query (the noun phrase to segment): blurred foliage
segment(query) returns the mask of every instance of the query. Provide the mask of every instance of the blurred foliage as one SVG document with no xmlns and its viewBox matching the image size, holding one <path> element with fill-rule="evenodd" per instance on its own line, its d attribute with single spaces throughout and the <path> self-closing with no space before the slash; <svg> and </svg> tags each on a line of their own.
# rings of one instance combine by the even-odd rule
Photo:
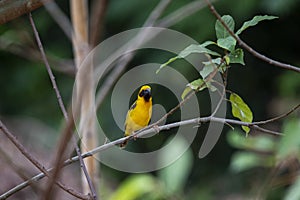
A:
<svg viewBox="0 0 300 200">
<path fill-rule="evenodd" d="M 265 186 L 264 190 L 268 190 L 268 188 L 272 188 L 278 182 L 283 182 L 282 185 L 289 185 L 289 189 L 285 193 L 285 199 L 296 199 L 300 197 L 300 192 L 295 188 L 299 186 L 299 169 L 293 167 L 295 164 L 300 166 L 300 122 L 299 118 L 292 118 L 285 120 L 282 133 L 285 135 L 279 139 L 273 136 L 257 135 L 246 138 L 238 131 L 231 131 L 227 133 L 227 139 L 230 145 L 240 150 L 232 154 L 230 168 L 235 173 L 241 173 L 245 171 L 254 170 L 258 168 L 264 168 L 270 178 L 263 180 L 260 184 Z M 267 184 L 262 182 L 267 181 Z M 270 197 L 268 198 L 273 199 L 274 197 Z"/>
<path fill-rule="evenodd" d="M 282 130 L 280 122 L 276 122 L 272 128 L 279 128 L 285 135 L 282 139 L 250 132 L 247 138 L 240 131 L 236 130 L 227 132 L 229 128 L 224 128 L 224 133 L 211 153 L 205 158 L 200 160 L 196 156 L 203 140 L 207 125 L 201 125 L 197 136 L 190 149 L 178 160 L 168 167 L 154 173 L 133 175 L 111 169 L 105 166 L 101 168 L 103 173 L 102 182 L 109 189 L 104 199 L 182 199 L 245 199 L 257 195 L 257 191 L 266 190 L 266 199 L 299 199 L 299 177 L 287 178 L 293 172 L 293 166 L 299 164 L 299 131 L 299 117 L 295 114 L 290 118 L 285 120 Z M 43 64 L 30 50 L 37 49 L 32 34 L 27 15 L 0 26 L 0 117 L 7 119 L 20 116 L 35 118 L 55 130 L 55 134 L 46 135 L 57 139 L 60 132 L 62 118 L 50 81 Z M 278 20 L 260 23 L 242 34 L 241 38 L 258 51 L 277 60 L 300 65 L 299 55 L 300 33 L 299 21 L 300 17 L 300 0 L 224 0 L 215 2 L 216 9 L 223 15 L 231 15 L 235 20 L 235 27 L 241 27 L 244 21 L 251 19 L 255 15 L 267 14 L 279 16 Z M 300 75 L 295 73 L 276 68 L 255 58 L 247 52 L 244 52 L 245 67 L 233 63 L 228 76 L 228 87 L 240 95 L 249 106 L 254 114 L 254 121 L 270 118 L 274 113 L 281 114 L 278 103 L 273 99 L 287 99 L 299 102 L 300 95 Z M 145 1 L 131 0 L 123 1 L 111 0 L 108 5 L 102 40 L 122 31 L 141 26 L 158 1 Z M 71 60 L 72 55 L 71 43 L 52 19 L 44 8 L 39 8 L 33 15 L 47 54 L 59 61 L 64 59 Z M 171 28 L 191 36 L 200 43 L 207 40 L 215 40 L 215 34 L 214 29 L 216 20 L 209 10 L 205 8 L 179 22 Z M 58 70 L 54 72 L 64 101 L 67 106 L 70 102 L 74 78 Z M 121 133 L 111 136 L 118 139 L 122 133 L 110 119 L 109 115 L 110 101 L 109 95 L 99 113 L 99 120 L 110 133 Z M 153 62 L 162 63 L 174 55 L 149 51 L 139 55 L 129 64 Z M 133 150 L 141 151 L 146 148 L 158 147 L 168 141 L 169 137 L 165 134 L 161 134 L 145 142 L 137 141 L 130 145 Z M 181 60 L 174 63 L 174 68 L 180 71 L 191 81 L 199 78 L 199 72 L 189 70 L 185 61 Z M 174 99 L 166 99 L 164 90 L 157 86 L 154 100 L 170 108 L 177 104 Z M 206 92 L 196 95 L 200 100 L 201 115 L 209 112 L 210 102 Z M 181 1 L 172 1 L 163 15 L 165 16 L 182 6 L 193 1 L 183 0 Z M 263 189 L 268 173 L 281 166 L 274 179 L 282 184 L 277 185 L 273 182 L 268 183 L 270 188 Z M 68 15 L 69 9 L 67 1 L 59 1 L 60 6 Z M 34 145 L 38 136 L 32 135 L 26 139 Z M 55 149 L 55 139 L 49 140 L 47 147 L 51 146 Z M 291 106 L 284 101 L 284 110 L 287 111 Z M 16 49 L 10 50 L 13 45 L 21 45 Z M 168 152 L 165 152 L 161 159 L 165 159 Z M 267 192 L 272 187 L 272 192 Z M 175 121 L 175 118 L 167 120 Z"/>
</svg>

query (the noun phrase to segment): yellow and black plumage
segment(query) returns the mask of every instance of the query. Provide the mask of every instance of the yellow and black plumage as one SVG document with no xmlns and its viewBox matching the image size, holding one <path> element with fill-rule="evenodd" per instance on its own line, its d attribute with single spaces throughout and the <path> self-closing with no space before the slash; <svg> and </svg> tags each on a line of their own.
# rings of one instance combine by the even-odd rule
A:
<svg viewBox="0 0 300 200">
<path fill-rule="evenodd" d="M 128 111 L 127 114 L 125 122 L 125 131 L 124 136 L 128 136 L 132 134 L 133 132 L 143 128 L 149 124 L 151 118 L 152 112 L 152 102 L 151 87 L 147 85 L 145 85 L 140 88 L 137 98 L 137 99 L 132 105 Z M 127 145 L 127 140 L 120 145 L 120 147 L 125 147 L 126 143 Z"/>
</svg>

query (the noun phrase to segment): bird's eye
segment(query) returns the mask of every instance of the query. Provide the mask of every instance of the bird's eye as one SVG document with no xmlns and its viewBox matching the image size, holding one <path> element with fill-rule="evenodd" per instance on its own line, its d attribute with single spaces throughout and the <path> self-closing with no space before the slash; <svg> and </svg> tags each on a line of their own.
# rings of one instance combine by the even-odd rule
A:
<svg viewBox="0 0 300 200">
<path fill-rule="evenodd" d="M 140 97 L 143 97 L 145 92 L 144 91 L 143 89 L 139 94 Z"/>
</svg>

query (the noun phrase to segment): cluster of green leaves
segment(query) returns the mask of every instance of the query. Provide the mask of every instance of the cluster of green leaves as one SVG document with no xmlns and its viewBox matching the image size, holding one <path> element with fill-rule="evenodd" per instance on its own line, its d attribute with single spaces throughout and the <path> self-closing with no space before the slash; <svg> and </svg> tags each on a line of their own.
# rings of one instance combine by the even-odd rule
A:
<svg viewBox="0 0 300 200">
<path fill-rule="evenodd" d="M 200 45 L 192 44 L 184 49 L 176 56 L 170 59 L 165 63 L 161 65 L 157 72 L 157 73 L 163 68 L 178 59 L 185 58 L 191 54 L 204 54 L 208 56 L 208 61 L 202 62 L 204 66 L 202 70 L 199 71 L 201 77 L 189 83 L 185 89 L 182 94 L 182 100 L 192 91 L 201 91 L 207 88 L 213 92 L 218 89 L 213 85 L 214 82 L 213 77 L 213 73 L 218 72 L 225 76 L 225 74 L 231 64 L 236 64 L 245 65 L 244 58 L 244 54 L 243 49 L 237 47 L 237 42 L 235 38 L 228 32 L 224 26 L 221 21 L 217 20 L 215 24 L 215 29 L 217 40 L 216 42 L 210 41 L 206 41 Z M 229 100 L 232 106 L 232 112 L 233 116 L 244 122 L 252 122 L 253 118 L 253 115 L 249 107 L 237 93 L 231 93 Z M 222 20 L 235 35 L 238 36 L 244 31 L 248 28 L 256 25 L 260 22 L 264 20 L 272 20 L 278 17 L 265 15 L 263 16 L 256 16 L 250 20 L 245 22 L 235 33 L 235 22 L 233 18 L 229 15 L 222 16 Z M 222 56 L 219 52 L 211 50 L 207 47 L 210 45 L 214 45 L 218 47 L 223 52 Z M 248 134 L 250 130 L 249 127 L 243 126 L 242 125 L 242 129 Z"/>
<path fill-rule="evenodd" d="M 227 139 L 230 145 L 238 149 L 240 149 L 233 154 L 231 160 L 230 168 L 233 172 L 237 173 L 249 170 L 257 167 L 266 168 L 269 172 L 272 167 L 280 165 L 280 163 L 286 163 L 285 166 L 288 166 L 286 162 L 292 158 L 300 159 L 300 123 L 299 119 L 295 118 L 286 120 L 283 126 L 283 132 L 285 136 L 278 139 L 273 136 L 267 135 L 258 135 L 254 137 L 248 137 L 247 139 L 240 134 L 237 130 L 231 131 L 227 134 Z M 298 177 L 294 184 L 292 184 L 285 194 L 283 199 L 289 200 L 293 200 L 300 199 L 300 192 L 299 187 L 300 181 L 300 177 Z M 282 175 L 284 180 L 284 174 L 276 176 L 276 178 L 280 179 Z"/>
</svg>

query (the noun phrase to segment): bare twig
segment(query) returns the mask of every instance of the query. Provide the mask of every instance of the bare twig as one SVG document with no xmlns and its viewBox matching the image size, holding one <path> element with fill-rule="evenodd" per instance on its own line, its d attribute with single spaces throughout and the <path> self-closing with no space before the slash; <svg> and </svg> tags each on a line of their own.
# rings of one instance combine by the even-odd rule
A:
<svg viewBox="0 0 300 200">
<path fill-rule="evenodd" d="M 72 39 L 73 45 L 73 49 L 75 57 L 75 61 L 77 69 L 80 65 L 89 51 L 88 40 L 88 25 L 87 6 L 87 2 L 83 0 L 79 0 L 75 1 L 70 0 L 71 14 L 72 21 L 73 25 L 73 35 Z"/>
<path fill-rule="evenodd" d="M 108 2 L 108 0 L 94 0 L 92 3 L 92 7 L 90 21 L 90 43 L 92 47 L 94 47 L 99 43 L 101 35 L 103 31 L 103 24 L 107 6 Z"/>
<path fill-rule="evenodd" d="M 193 1 L 190 3 L 189 3 L 175 11 L 163 18 L 155 23 L 156 26 L 164 27 L 168 27 L 172 26 L 181 21 L 187 17 L 195 13 L 205 7 L 207 5 L 201 0 L 196 0 L 198 1 Z M 212 0 L 212 2 L 216 1 L 217 0 Z"/>
<path fill-rule="evenodd" d="M 80 97 L 78 103 L 74 112 L 80 111 L 79 133 L 81 134 L 81 151 L 85 152 L 98 146 L 98 136 L 96 132 L 96 119 L 90 116 L 91 111 L 93 108 L 94 83 L 93 76 L 94 70 L 92 65 L 89 65 L 85 68 L 83 73 L 77 74 L 77 85 L 76 89 Z M 89 52 L 90 48 L 88 43 L 89 41 L 88 36 L 89 38 L 88 27 L 89 22 L 88 15 L 88 2 L 85 0 L 70 0 L 71 17 L 74 31 L 72 40 L 76 66 L 77 70 Z M 96 187 L 98 190 L 99 180 L 99 171 L 98 162 L 93 158 L 88 158 L 88 159 L 80 163 L 82 168 L 82 185 L 84 193 L 91 193 L 93 199 L 97 199 L 97 193 L 95 189 Z"/>
<path fill-rule="evenodd" d="M 164 7 L 167 6 L 168 1 L 165 1 L 165 3 L 161 1 L 160 4 L 153 11 L 149 16 L 144 25 L 150 26 L 154 26 L 169 27 L 177 23 L 183 19 L 193 14 L 201 9 L 205 7 L 205 5 L 202 1 L 198 1 L 192 2 L 179 9 L 172 14 L 160 20 L 158 20 L 159 16 L 159 12 L 155 11 L 156 9 L 161 11 L 162 12 Z M 124 57 L 120 59 L 116 66 L 111 73 L 104 82 L 98 92 L 96 98 L 96 107 L 99 108 L 106 96 L 117 79 L 124 71 L 127 65 L 133 57 L 134 53 L 129 53 Z M 144 42 L 148 40 L 144 36 L 145 40 Z M 142 33 L 140 34 L 145 34 L 146 36 L 146 33 Z M 152 21 L 149 20 L 152 19 Z"/>
<path fill-rule="evenodd" d="M 69 159 L 64 162 L 63 166 L 69 165 L 77 161 L 81 158 L 86 158 L 94 155 L 111 147 L 122 143 L 127 140 L 133 139 L 135 137 L 141 137 L 153 133 L 157 133 L 164 130 L 168 130 L 175 127 L 193 124 L 205 123 L 210 122 L 214 122 L 244 126 L 273 135 L 278 136 L 282 136 L 282 134 L 278 132 L 272 131 L 262 128 L 257 125 L 260 122 L 255 122 L 249 123 L 236 120 L 219 118 L 217 117 L 210 116 L 208 117 L 202 117 L 186 120 L 165 125 L 161 126 L 156 126 L 155 128 L 151 125 L 142 130 L 138 131 L 132 135 L 118 139 L 114 141 L 104 144 L 92 150 L 82 154 L 79 158 L 78 156 L 73 157 Z M 8 197 L 17 192 L 28 186 L 32 182 L 36 182 L 46 176 L 42 173 L 35 176 L 29 180 L 22 183 L 16 186 L 10 190 L 0 196 L 0 199 L 4 197 Z M 287 116 L 292 113 L 290 111 L 283 115 Z M 48 172 L 53 170 L 53 168 L 49 168 Z M 298 105 L 297 108 L 293 110 L 293 112 L 300 107 Z M 268 122 L 273 122 L 272 120 Z"/>
<path fill-rule="evenodd" d="M 99 108 L 106 96 L 117 79 L 124 71 L 125 70 L 127 65 L 134 56 L 135 54 L 136 53 L 132 52 L 125 55 L 118 60 L 117 64 L 108 77 L 104 82 L 98 92 L 96 98 L 96 107 Z M 164 10 L 170 2 L 170 0 L 163 0 L 159 2 L 159 3 L 150 14 L 147 19 L 143 25 L 143 27 L 147 27 L 152 26 L 156 23 L 155 22 L 161 15 Z M 147 37 L 148 33 L 147 31 L 143 31 L 139 32 L 133 45 L 134 46 L 138 46 L 143 42 L 147 41 Z"/>
<path fill-rule="evenodd" d="M 51 197 L 51 192 L 53 185 L 56 181 L 57 176 L 58 177 L 60 169 L 60 164 L 63 159 L 63 156 L 68 143 L 70 139 L 72 134 L 72 130 L 74 126 L 74 122 L 73 120 L 69 120 L 67 112 L 64 105 L 58 88 L 53 74 L 51 68 L 49 64 L 42 45 L 39 35 L 32 17 L 31 12 L 29 15 L 30 22 L 38 45 L 41 52 L 42 56 L 44 62 L 48 73 L 52 84 L 56 94 L 59 104 L 61 110 L 67 123 L 67 127 L 65 133 L 64 131 L 63 138 L 59 146 L 60 147 L 56 157 L 56 166 L 57 166 L 51 178 L 45 193 L 46 193 L 45 197 Z M 79 159 L 81 154 L 79 148 L 75 139 L 74 140 L 76 152 L 78 153 Z M 85 169 L 84 165 L 83 164 L 82 167 L 84 171 Z"/>
<path fill-rule="evenodd" d="M 146 130 L 136 132 L 135 134 L 125 137 L 116 140 L 102 145 L 92 150 L 81 155 L 83 159 L 84 158 L 92 156 L 113 146 L 116 145 L 123 143 L 125 140 L 129 140 L 134 138 L 135 137 L 141 137 L 152 133 L 156 133 L 165 130 L 167 130 L 180 126 L 195 124 L 211 122 L 225 123 L 243 126 L 247 126 L 252 129 L 256 129 L 263 132 L 262 130 L 267 130 L 265 129 L 260 129 L 260 127 L 256 125 L 253 125 L 257 122 L 250 123 L 238 121 L 239 120 L 226 119 L 215 117 L 210 116 L 208 117 L 203 117 L 195 118 L 178 122 L 172 123 L 166 125 L 154 127 L 148 126 Z M 39 174 L 34 177 L 26 182 L 23 183 L 19 185 L 4 194 L 9 196 L 13 193 L 22 189 L 26 187 L 33 181 L 37 181 L 44 177 L 46 175 L 42 174 Z M 71 164 L 79 160 L 79 156 L 76 156 L 69 159 L 64 162 L 64 166 Z M 277 136 L 283 134 L 276 132 L 266 132 Z M 52 167 L 49 171 L 53 170 Z"/>
<path fill-rule="evenodd" d="M 232 31 L 222 19 L 220 15 L 216 10 L 212 4 L 209 0 L 205 0 L 211 11 L 222 24 L 224 27 L 230 34 L 238 43 L 239 45 L 245 49 L 254 56 L 272 65 L 283 68 L 285 69 L 294 71 L 300 73 L 300 69 L 299 67 L 284 63 L 271 59 L 266 56 L 259 53 L 252 48 L 242 40 Z"/>
<path fill-rule="evenodd" d="M 32 17 L 31 13 L 29 13 L 29 17 L 30 23 L 32 27 L 33 31 L 34 34 L 39 48 L 42 56 L 42 58 L 44 62 L 48 73 L 54 90 L 56 94 L 57 99 L 61 110 L 66 120 L 67 119 L 68 119 L 67 111 L 66 111 L 61 95 L 56 83 L 55 78 L 53 74 L 50 66 L 45 53 L 44 50 L 43 46 L 40 39 L 38 32 L 35 26 L 35 24 Z"/>
<path fill-rule="evenodd" d="M 300 106 L 300 104 L 298 104 L 289 111 L 288 112 L 274 118 L 273 118 L 266 120 L 253 123 L 255 125 L 261 125 L 276 121 L 281 119 L 284 118 L 292 113 L 297 110 Z"/>
<path fill-rule="evenodd" d="M 45 200 L 52 199 L 55 197 L 55 193 L 53 190 L 53 186 L 56 180 L 58 179 L 59 175 L 60 172 L 63 165 L 63 161 L 66 157 L 66 150 L 69 144 L 69 142 L 72 137 L 73 132 L 74 122 L 73 118 L 70 118 L 67 122 L 65 127 L 61 138 L 57 148 L 54 164 L 54 169 L 50 179 L 47 184 L 44 194 L 44 196 Z M 76 141 L 74 137 L 74 143 L 76 143 Z M 80 155 L 82 153 L 78 152 L 80 153 L 76 155 Z M 78 147 L 77 147 L 76 150 L 80 148 Z"/>
<path fill-rule="evenodd" d="M 21 0 L 23 1 L 17 0 L 19 1 L 13 0 L 1 0 L 0 3 L 0 24 L 3 24 L 18 17 L 22 15 L 30 12 L 42 6 L 43 5 L 43 1 L 41 0 Z"/>
<path fill-rule="evenodd" d="M 40 51 L 36 49 L 29 45 L 21 43 L 22 44 L 11 43 L 11 41 L 9 41 L 4 37 L 0 36 L 0 49 L 2 50 L 21 57 L 30 61 L 36 62 L 38 61 L 39 62 L 43 61 L 43 60 L 40 55 Z M 72 60 L 58 58 L 58 57 L 48 55 L 48 60 L 53 69 L 57 71 L 61 72 L 74 77 L 75 73 L 75 69 L 74 64 Z"/>
<path fill-rule="evenodd" d="M 55 92 L 57 97 L 60 108 L 63 113 L 65 119 L 68 121 L 68 115 L 64 105 L 61 97 L 60 92 L 56 84 L 55 78 L 53 74 L 45 54 L 39 35 L 32 17 L 31 12 L 29 15 L 29 18 L 34 34 L 39 48 L 44 62 L 48 73 Z M 51 191 L 54 184 L 58 175 L 59 170 L 55 170 L 55 172 L 51 177 L 47 187 L 46 186 L 45 195 L 46 198 L 51 198 L 53 194 L 54 195 Z M 60 161 L 62 157 L 58 156 L 60 157 L 56 157 L 56 165 L 54 166 L 59 166 Z M 70 140 L 66 140 L 66 138 L 64 138 L 63 143 L 66 145 L 65 143 Z"/>
<path fill-rule="evenodd" d="M 28 151 L 17 139 L 7 128 L 2 122 L 0 119 L 0 129 L 6 136 L 17 148 L 30 162 L 48 177 L 50 177 L 50 175 L 49 173 L 41 163 L 32 155 Z M 62 189 L 72 195 L 78 198 L 83 199 L 88 199 L 88 197 L 77 192 L 77 191 L 70 188 L 69 188 L 62 183 L 58 181 L 56 181 L 55 184 L 56 184 Z M 0 199 L 3 199 L 2 195 Z"/>
<path fill-rule="evenodd" d="M 29 170 L 26 168 L 22 166 L 16 164 L 14 159 L 14 153 L 13 156 L 11 156 L 6 153 L 8 153 L 7 150 L 5 151 L 0 148 L 0 156 L 4 159 L 6 164 L 24 181 L 28 180 L 29 178 L 27 174 L 29 174 Z M 34 192 L 37 193 L 42 189 L 36 184 L 31 184 L 31 186 Z"/>
<path fill-rule="evenodd" d="M 225 99 L 226 89 L 223 85 L 219 84 L 222 86 L 220 87 L 223 87 L 222 93 L 220 95 L 220 99 L 215 109 L 212 113 L 211 116 L 215 116 L 215 115 L 219 109 L 224 99 Z"/>
<path fill-rule="evenodd" d="M 51 1 L 47 0 L 42 0 L 46 9 L 55 21 L 58 24 L 65 34 L 70 40 L 71 42 L 72 38 L 72 34 L 73 30 L 71 23 L 69 19 L 59 7 L 54 0 Z"/>
</svg>

